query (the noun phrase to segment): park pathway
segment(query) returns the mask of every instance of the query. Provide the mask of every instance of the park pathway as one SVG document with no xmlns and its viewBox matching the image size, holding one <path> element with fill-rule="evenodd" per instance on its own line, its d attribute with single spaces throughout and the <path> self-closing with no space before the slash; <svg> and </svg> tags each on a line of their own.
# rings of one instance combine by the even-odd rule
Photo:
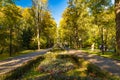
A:
<svg viewBox="0 0 120 80">
<path fill-rule="evenodd" d="M 120 61 L 119 61 L 112 59 L 107 58 L 98 56 L 94 54 L 89 54 L 85 53 L 80 50 L 71 50 L 67 53 L 72 54 L 74 54 L 78 56 L 79 57 L 83 58 L 88 61 L 96 65 L 102 69 L 107 71 L 114 75 L 116 75 L 120 76 Z"/>
<path fill-rule="evenodd" d="M 35 52 L 28 54 L 24 54 L 26 55 L 19 56 L 9 59 L 1 61 L 0 62 L 0 75 L 3 74 L 4 74 L 13 70 L 21 66 L 25 63 L 33 59 L 34 58 L 39 56 L 40 55 L 45 53 L 51 49 L 46 49 L 44 50 L 43 50 Z"/>
</svg>

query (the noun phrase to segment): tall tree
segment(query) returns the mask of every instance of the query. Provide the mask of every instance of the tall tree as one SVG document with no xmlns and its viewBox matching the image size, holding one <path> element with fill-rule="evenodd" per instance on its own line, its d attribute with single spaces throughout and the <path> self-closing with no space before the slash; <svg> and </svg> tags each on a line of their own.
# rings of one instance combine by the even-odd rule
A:
<svg viewBox="0 0 120 80">
<path fill-rule="evenodd" d="M 105 47 L 104 40 L 104 28 L 102 23 L 103 23 L 102 19 L 101 18 L 102 14 L 106 9 L 107 8 L 109 7 L 111 3 L 110 0 L 90 0 L 89 7 L 91 14 L 95 17 L 94 24 L 98 26 L 100 34 L 101 44 L 100 42 L 101 46 L 102 54 L 104 54 L 104 45 Z"/>
<path fill-rule="evenodd" d="M 38 51 L 40 48 L 40 29 L 42 28 L 40 28 L 42 20 L 42 18 L 44 14 L 43 15 L 42 11 L 46 10 L 47 0 L 32 0 L 33 2 L 34 9 L 35 15 L 35 20 L 37 33 L 37 37 L 38 47 Z"/>
<path fill-rule="evenodd" d="M 87 34 L 85 28 L 86 30 L 87 25 L 88 27 L 87 23 L 88 24 L 90 20 L 89 17 L 90 17 L 88 13 L 87 6 L 87 0 L 69 0 L 68 2 L 68 6 L 64 12 L 63 14 L 63 18 L 60 24 L 60 27 L 62 32 L 61 35 L 62 33 L 61 37 L 63 35 L 64 42 L 67 42 L 68 40 L 68 44 L 72 46 L 74 48 L 79 48 L 82 42 L 81 41 L 81 37 L 83 41 L 84 39 L 87 37 L 82 34 Z"/>
<path fill-rule="evenodd" d="M 3 12 L 4 16 L 5 19 L 6 17 L 5 22 L 7 24 L 3 25 L 6 26 L 9 30 L 9 41 L 10 39 L 9 44 L 9 46 L 10 50 L 9 48 L 10 53 L 9 51 L 11 57 L 13 50 L 13 34 L 14 30 L 17 25 L 17 23 L 19 20 L 20 15 L 19 8 L 14 4 L 6 4 L 6 5 L 2 7 L 1 11 Z"/>
<path fill-rule="evenodd" d="M 117 51 L 117 55 L 120 55 L 120 0 L 115 0 L 115 7 L 116 19 L 116 42 L 117 46 L 116 47 Z"/>
</svg>

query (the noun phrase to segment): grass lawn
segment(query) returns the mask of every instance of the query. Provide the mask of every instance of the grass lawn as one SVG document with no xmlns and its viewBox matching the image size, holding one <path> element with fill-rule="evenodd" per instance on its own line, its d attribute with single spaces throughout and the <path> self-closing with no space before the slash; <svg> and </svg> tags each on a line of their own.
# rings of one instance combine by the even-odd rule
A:
<svg viewBox="0 0 120 80">
<path fill-rule="evenodd" d="M 23 50 L 25 51 L 21 51 L 14 54 L 10 57 L 9 54 L 10 53 L 4 53 L 0 55 L 0 61 L 3 60 L 10 58 L 12 58 L 18 56 L 30 53 L 36 51 L 34 50 Z"/>
<path fill-rule="evenodd" d="M 82 51 L 90 54 L 94 54 L 104 57 L 113 59 L 120 60 L 120 56 L 116 56 L 114 52 L 109 52 L 111 51 L 107 52 L 103 52 L 105 53 L 103 55 L 100 50 L 96 49 L 97 50 L 92 51 L 89 49 L 84 50 L 86 49 L 82 50 Z"/>
<path fill-rule="evenodd" d="M 23 76 L 22 80 L 118 80 L 120 79 L 115 76 L 110 75 L 108 72 L 104 71 L 103 71 L 98 67 L 81 58 L 79 58 L 76 56 L 72 55 L 64 54 L 64 52 L 48 52 L 47 54 L 43 55 L 44 57 L 44 59 L 41 63 L 41 60 L 38 64 L 34 65 L 35 66 L 24 75 Z"/>
</svg>

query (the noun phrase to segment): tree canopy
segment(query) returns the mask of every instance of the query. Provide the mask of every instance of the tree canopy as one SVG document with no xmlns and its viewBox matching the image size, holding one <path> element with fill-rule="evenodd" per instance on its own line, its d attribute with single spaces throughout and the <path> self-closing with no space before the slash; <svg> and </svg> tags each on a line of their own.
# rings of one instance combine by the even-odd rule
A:
<svg viewBox="0 0 120 80">
<path fill-rule="evenodd" d="M 92 47 L 101 49 L 103 53 L 107 50 L 116 50 L 116 46 L 119 54 L 119 27 L 118 25 L 119 23 L 119 12 L 118 14 L 119 1 L 116 0 L 115 3 L 116 9 L 114 6 L 111 2 L 111 0 L 68 0 L 68 5 L 64 11 L 62 15 L 62 16 L 59 27 L 57 27 L 57 25 L 54 19 L 51 14 L 50 10 L 48 8 L 48 0 L 32 0 L 33 4 L 32 7 L 28 8 L 23 8 L 19 6 L 18 7 L 15 3 L 16 0 L 1 0 L 0 3 L 0 47 L 1 45 L 0 50 L 2 54 L 5 51 L 10 53 L 10 55 L 14 52 L 18 51 L 22 49 L 36 49 L 52 47 L 55 44 L 59 43 L 63 45 L 68 44 L 70 48 L 77 48 L 75 49 L 82 48 L 90 48 Z M 116 22 L 115 20 L 115 16 L 117 14 L 116 18 Z M 114 12 L 114 10 L 116 10 L 116 14 Z M 117 27 L 116 29 L 116 25 L 117 23 Z"/>
</svg>

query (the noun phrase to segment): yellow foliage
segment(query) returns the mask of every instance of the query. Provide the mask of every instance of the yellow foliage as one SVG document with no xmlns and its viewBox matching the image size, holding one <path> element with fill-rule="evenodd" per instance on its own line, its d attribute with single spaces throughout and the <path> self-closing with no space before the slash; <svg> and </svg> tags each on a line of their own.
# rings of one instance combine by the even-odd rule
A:
<svg viewBox="0 0 120 80">
<path fill-rule="evenodd" d="M 46 4 L 48 0 L 40 0 L 42 3 Z"/>
</svg>

